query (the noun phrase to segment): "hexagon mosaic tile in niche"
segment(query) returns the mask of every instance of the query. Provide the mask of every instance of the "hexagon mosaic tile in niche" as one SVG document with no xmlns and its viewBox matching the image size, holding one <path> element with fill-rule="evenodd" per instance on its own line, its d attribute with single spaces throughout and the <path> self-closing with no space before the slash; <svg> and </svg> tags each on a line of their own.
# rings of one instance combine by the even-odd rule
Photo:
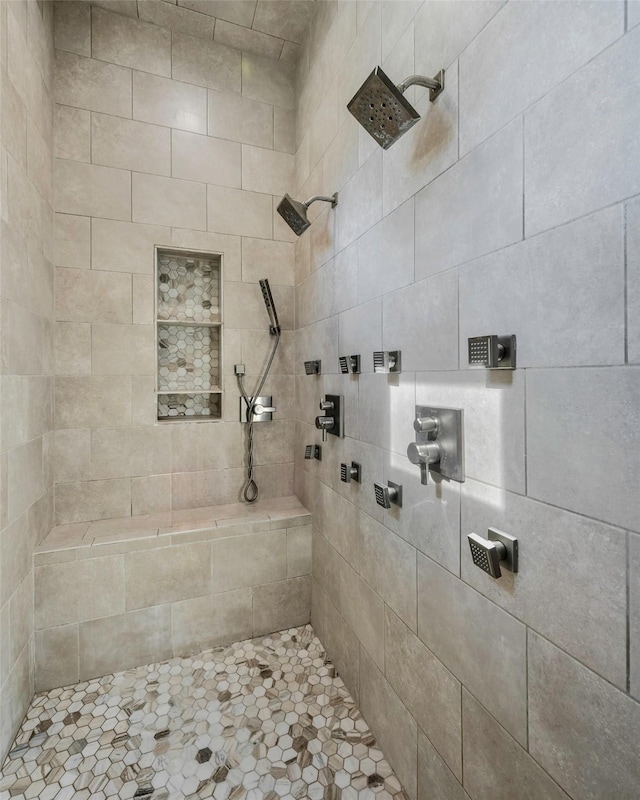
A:
<svg viewBox="0 0 640 800">
<path fill-rule="evenodd" d="M 169 253 L 158 253 L 158 319 L 197 322 L 220 322 L 220 261 L 215 257 L 208 259 L 180 255 Z"/>
<path fill-rule="evenodd" d="M 277 800 L 284 797 L 318 800 L 408 800 L 369 729 L 309 625 L 262 638 L 130 670 L 35 696 L 0 776 L 0 798 L 56 800 L 105 800 L 110 797 L 161 800 L 216 798 L 220 800 Z"/>
<path fill-rule="evenodd" d="M 216 327 L 202 327 L 158 324 L 158 385 L 160 390 L 181 390 L 190 391 L 207 390 L 219 384 L 220 364 L 219 346 L 220 342 L 220 330 Z"/>
<path fill-rule="evenodd" d="M 216 419 L 221 417 L 221 394 L 170 394 L 158 395 L 158 420 L 165 420 L 188 418 L 195 418 Z"/>
</svg>

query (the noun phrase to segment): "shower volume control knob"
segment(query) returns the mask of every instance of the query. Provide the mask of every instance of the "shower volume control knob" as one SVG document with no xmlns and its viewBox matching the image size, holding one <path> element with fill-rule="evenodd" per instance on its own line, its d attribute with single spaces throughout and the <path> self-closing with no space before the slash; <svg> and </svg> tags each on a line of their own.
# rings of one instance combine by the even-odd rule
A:
<svg viewBox="0 0 640 800">
<path fill-rule="evenodd" d="M 413 424 L 414 430 L 419 433 L 432 432 L 436 432 L 438 428 L 438 422 L 436 418 L 432 417 L 416 417 Z"/>
<path fill-rule="evenodd" d="M 328 400 L 324 399 L 321 399 L 319 403 L 319 407 L 321 411 L 327 411 L 332 410 L 334 409 L 334 405 L 333 401 Z"/>
<path fill-rule="evenodd" d="M 411 442 L 407 449 L 407 456 L 410 462 L 419 466 L 421 473 L 421 482 L 424 486 L 428 484 L 428 477 L 429 465 L 440 461 L 442 454 L 441 445 L 437 442 L 423 444 Z"/>
</svg>

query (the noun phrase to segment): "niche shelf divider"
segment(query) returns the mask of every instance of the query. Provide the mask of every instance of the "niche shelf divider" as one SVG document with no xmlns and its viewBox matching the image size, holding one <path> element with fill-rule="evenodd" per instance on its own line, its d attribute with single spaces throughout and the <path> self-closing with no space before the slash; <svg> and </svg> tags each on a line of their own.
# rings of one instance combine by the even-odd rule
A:
<svg viewBox="0 0 640 800">
<path fill-rule="evenodd" d="M 155 247 L 155 317 L 157 364 L 156 375 L 156 418 L 158 422 L 211 421 L 223 419 L 222 358 L 223 316 L 223 254 L 183 249 Z"/>
</svg>

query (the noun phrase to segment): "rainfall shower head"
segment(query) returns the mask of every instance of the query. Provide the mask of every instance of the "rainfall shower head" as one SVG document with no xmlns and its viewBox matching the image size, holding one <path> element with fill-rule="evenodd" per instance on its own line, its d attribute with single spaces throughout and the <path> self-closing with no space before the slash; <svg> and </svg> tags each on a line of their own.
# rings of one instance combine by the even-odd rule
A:
<svg viewBox="0 0 640 800">
<path fill-rule="evenodd" d="M 279 336 L 281 331 L 275 305 L 271 291 L 268 279 L 261 279 L 259 282 L 267 312 L 269 316 L 270 324 L 270 333 Z"/>
<path fill-rule="evenodd" d="M 333 209 L 337 204 L 337 193 L 330 197 L 317 195 L 312 197 L 303 203 L 291 198 L 289 194 L 285 193 L 277 208 L 278 212 L 296 235 L 299 236 L 312 224 L 308 219 L 307 210 L 313 202 L 319 201 L 330 202 Z"/>
<path fill-rule="evenodd" d="M 347 106 L 348 110 L 383 149 L 387 149 L 414 125 L 420 119 L 420 115 L 402 94 L 412 85 L 421 85 L 430 89 L 430 101 L 434 100 L 444 88 L 444 69 L 432 79 L 417 75 L 411 76 L 397 86 L 393 83 L 380 67 L 376 67 L 361 86 Z"/>
</svg>

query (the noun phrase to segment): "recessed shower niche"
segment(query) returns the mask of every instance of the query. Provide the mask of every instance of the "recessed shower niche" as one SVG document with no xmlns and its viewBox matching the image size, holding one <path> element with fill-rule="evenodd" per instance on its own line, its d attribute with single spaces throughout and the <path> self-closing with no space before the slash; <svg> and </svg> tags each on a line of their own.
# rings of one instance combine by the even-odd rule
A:
<svg viewBox="0 0 640 800">
<path fill-rule="evenodd" d="M 222 364 L 222 255 L 195 251 L 156 248 L 156 314 L 157 370 L 156 385 L 158 421 L 203 421 L 222 419 L 222 390 L 221 386 Z"/>
</svg>

